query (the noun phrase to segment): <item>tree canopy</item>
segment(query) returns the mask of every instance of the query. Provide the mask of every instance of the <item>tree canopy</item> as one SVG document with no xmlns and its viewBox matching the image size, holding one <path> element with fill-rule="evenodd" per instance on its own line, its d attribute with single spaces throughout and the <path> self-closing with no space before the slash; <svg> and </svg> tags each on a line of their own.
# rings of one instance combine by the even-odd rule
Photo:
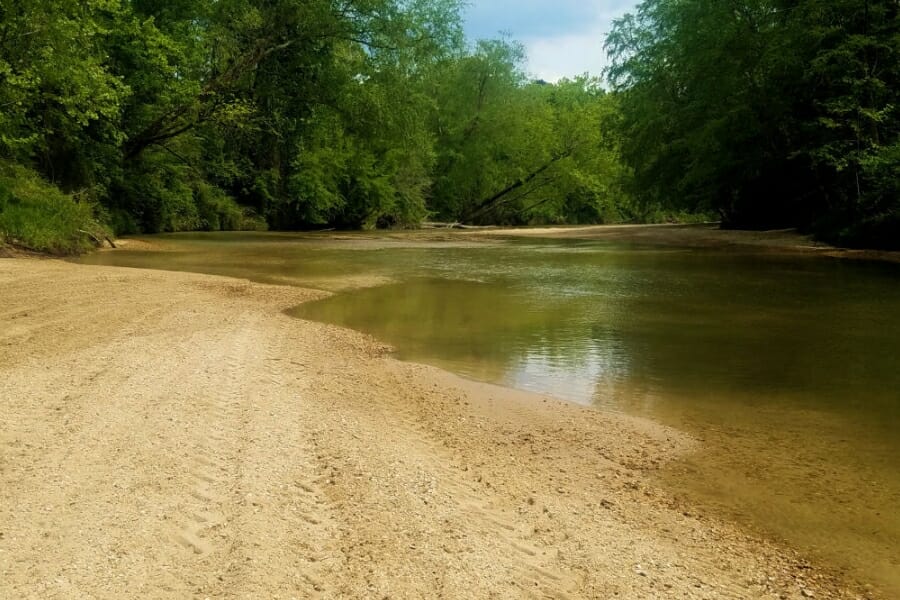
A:
<svg viewBox="0 0 900 600">
<path fill-rule="evenodd" d="M 797 226 L 814 229 L 838 242 L 900 246 L 900 35 L 900 6 L 892 0 L 743 0 L 727 2 L 712 0 L 644 0 L 634 12 L 617 21 L 605 44 L 613 59 L 608 74 L 612 87 L 622 95 L 622 155 L 635 172 L 630 187 L 641 203 L 717 210 L 725 224 L 738 227 Z"/>
<path fill-rule="evenodd" d="M 524 47 L 510 39 L 466 41 L 456 0 L 0 0 L 0 181 L 30 181 L 0 190 L 1 223 L 24 222 L 10 213 L 42 196 L 33 190 L 49 185 L 57 211 L 65 197 L 92 221 L 67 232 L 109 227 L 118 233 L 256 228 L 300 229 L 414 226 L 427 219 L 496 224 L 604 222 L 718 213 L 726 227 L 804 227 L 840 243 L 900 246 L 900 80 L 900 7 L 892 0 L 643 0 L 634 13 L 617 20 L 605 43 L 611 62 L 605 80 L 587 75 L 552 83 L 531 79 L 524 69 Z M 14 230 L 0 230 L 1 237 L 16 238 Z"/>
<path fill-rule="evenodd" d="M 615 151 L 599 123 L 606 104 L 595 80 L 581 79 L 557 85 L 533 85 L 522 72 L 522 48 L 506 40 L 484 41 L 471 48 L 462 35 L 459 0 L 32 0 L 0 0 L 0 160 L 32 169 L 51 184 L 94 205 L 99 216 L 119 232 L 270 227 L 278 228 L 412 226 L 429 217 L 525 223 L 533 218 L 567 221 L 573 202 L 583 218 L 594 220 L 612 200 L 593 167 L 615 172 Z M 537 194 L 554 180 L 552 199 Z"/>
</svg>

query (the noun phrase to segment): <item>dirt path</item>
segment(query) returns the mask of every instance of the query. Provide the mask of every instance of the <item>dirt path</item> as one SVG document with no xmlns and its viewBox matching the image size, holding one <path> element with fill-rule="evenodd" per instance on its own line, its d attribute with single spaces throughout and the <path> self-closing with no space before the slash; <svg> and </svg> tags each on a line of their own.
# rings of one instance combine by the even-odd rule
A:
<svg viewBox="0 0 900 600">
<path fill-rule="evenodd" d="M 318 292 L 191 274 L 80 266 L 50 260 L 0 259 L 0 598 L 797 598 L 863 597 L 827 572 L 778 547 L 751 538 L 673 501 L 654 482 L 653 473 L 669 458 L 697 448 L 689 438 L 649 422 L 599 413 L 549 399 L 464 381 L 433 368 L 396 362 L 379 343 L 354 332 L 288 318 L 281 310 L 317 296 Z"/>
</svg>

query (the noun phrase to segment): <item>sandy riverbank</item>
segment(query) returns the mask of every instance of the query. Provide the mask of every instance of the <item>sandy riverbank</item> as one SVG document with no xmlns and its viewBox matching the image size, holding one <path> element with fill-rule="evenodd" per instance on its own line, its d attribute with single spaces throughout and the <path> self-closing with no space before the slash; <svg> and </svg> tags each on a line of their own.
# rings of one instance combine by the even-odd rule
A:
<svg viewBox="0 0 900 600">
<path fill-rule="evenodd" d="M 602 413 L 550 399 L 462 380 L 437 369 L 396 361 L 374 340 L 345 329 L 290 318 L 281 311 L 323 293 L 194 274 L 73 265 L 51 260 L 16 258 L 0 262 L 0 598 L 523 598 L 853 598 L 866 596 L 824 568 L 673 501 L 653 477 L 666 460 L 701 448 L 683 434 L 647 421 Z"/>
</svg>

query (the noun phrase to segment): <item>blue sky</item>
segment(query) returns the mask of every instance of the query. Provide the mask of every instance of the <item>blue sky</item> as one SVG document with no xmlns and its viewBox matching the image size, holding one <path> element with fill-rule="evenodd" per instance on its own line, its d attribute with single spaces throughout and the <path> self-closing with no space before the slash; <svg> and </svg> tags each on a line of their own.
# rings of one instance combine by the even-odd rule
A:
<svg viewBox="0 0 900 600">
<path fill-rule="evenodd" d="M 637 5 L 637 0 L 470 0 L 470 5 L 464 13 L 466 33 L 470 39 L 493 38 L 504 32 L 525 45 L 528 53 L 528 71 L 535 77 L 554 82 L 562 77 L 570 77 L 587 72 L 598 76 L 605 63 L 605 55 L 602 48 L 605 35 L 610 29 L 612 20 L 632 10 Z"/>
</svg>

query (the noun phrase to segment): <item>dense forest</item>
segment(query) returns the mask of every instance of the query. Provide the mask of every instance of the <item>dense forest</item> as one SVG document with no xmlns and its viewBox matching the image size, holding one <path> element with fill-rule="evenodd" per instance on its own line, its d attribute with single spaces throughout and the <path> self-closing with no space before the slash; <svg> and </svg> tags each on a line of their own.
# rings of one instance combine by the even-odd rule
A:
<svg viewBox="0 0 900 600">
<path fill-rule="evenodd" d="M 613 90 L 620 94 L 622 158 L 632 171 L 628 187 L 639 203 L 718 212 L 725 226 L 749 228 L 800 227 L 838 244 L 900 248 L 900 5 L 897 0 L 644 0 L 635 12 L 617 21 L 605 44 L 613 62 L 607 76 Z"/>
<path fill-rule="evenodd" d="M 729 227 L 798 227 L 843 244 L 897 247 L 900 242 L 900 115 L 900 8 L 895 0 L 646 0 L 615 24 L 605 43 L 611 62 L 604 80 L 586 75 L 554 83 L 531 80 L 524 70 L 524 48 L 510 39 L 466 41 L 457 0 L 0 0 L 0 239 L 41 250 L 70 252 L 91 246 L 106 235 L 183 230 L 413 227 L 428 219 L 481 224 L 578 223 L 714 217 Z"/>
</svg>

